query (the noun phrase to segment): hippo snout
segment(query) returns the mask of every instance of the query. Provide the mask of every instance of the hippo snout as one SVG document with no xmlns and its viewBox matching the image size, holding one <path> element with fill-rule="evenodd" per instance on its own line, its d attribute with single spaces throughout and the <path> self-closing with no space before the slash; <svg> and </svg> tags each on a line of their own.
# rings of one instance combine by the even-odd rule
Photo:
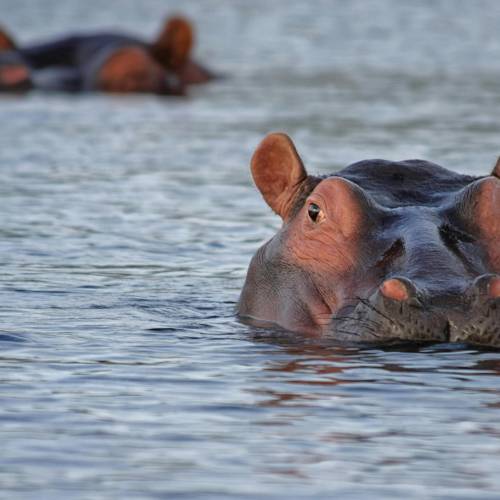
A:
<svg viewBox="0 0 500 500">
<path fill-rule="evenodd" d="M 357 340 L 383 342 L 407 341 L 428 342 L 458 342 L 500 347 L 500 275 L 486 274 L 475 279 L 468 289 L 462 294 L 443 293 L 439 295 L 430 295 L 419 289 L 411 280 L 402 277 L 392 278 L 384 281 L 373 295 L 367 299 L 362 299 L 354 306 L 346 307 L 333 317 L 329 335 L 348 341 Z"/>
<path fill-rule="evenodd" d="M 464 311 L 453 312 L 449 315 L 450 339 L 451 342 L 464 342 L 489 346 L 500 347 L 500 276 L 490 274 L 486 274 L 476 279 L 470 290 L 466 302 L 467 306 Z"/>
<path fill-rule="evenodd" d="M 430 306 L 428 302 L 412 281 L 399 277 L 384 281 L 378 289 L 369 297 L 365 299 L 358 297 L 358 302 L 354 305 L 343 308 L 333 317 L 329 336 L 347 341 L 380 342 L 445 342 L 449 341 L 449 331 L 447 315 L 441 310 Z"/>
</svg>

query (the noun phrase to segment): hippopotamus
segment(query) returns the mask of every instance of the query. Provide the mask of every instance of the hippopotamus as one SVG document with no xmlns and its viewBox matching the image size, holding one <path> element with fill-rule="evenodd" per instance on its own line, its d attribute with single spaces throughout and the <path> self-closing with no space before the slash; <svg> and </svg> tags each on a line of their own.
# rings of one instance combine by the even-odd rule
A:
<svg viewBox="0 0 500 500">
<path fill-rule="evenodd" d="M 71 35 L 43 43 L 30 46 L 18 46 L 7 32 L 0 30 L 0 85 L 4 90 L 32 88 L 43 90 L 79 91 L 135 92 L 182 95 L 187 85 L 206 82 L 213 78 L 213 74 L 191 59 L 194 37 L 192 25 L 185 19 L 180 17 L 173 17 L 166 21 L 158 37 L 151 43 L 129 35 L 111 32 Z M 20 79 L 21 70 L 24 70 L 24 78 Z"/>
<path fill-rule="evenodd" d="M 401 161 L 372 159 L 356 162 L 331 175 L 323 176 L 309 175 L 291 139 L 286 134 L 272 133 L 263 140 L 252 157 L 251 170 L 254 181 L 267 204 L 282 220 L 281 228 L 252 258 L 238 304 L 238 313 L 243 320 L 257 326 L 275 325 L 299 334 L 347 342 L 379 343 L 418 342 L 458 342 L 500 347 L 500 159 L 490 175 L 479 177 L 459 174 L 427 161 L 414 159 Z"/>
<path fill-rule="evenodd" d="M 34 70 L 28 66 L 22 56 L 17 52 L 13 51 L 0 53 L 0 91 L 9 92 L 34 90 L 69 92 L 89 92 L 93 91 L 123 93 L 149 93 L 161 95 L 183 95 L 184 89 L 175 81 L 171 81 L 166 77 L 165 70 L 140 46 L 114 46 L 98 52 L 84 64 L 79 67 L 72 67 L 58 66 L 40 70 Z"/>
</svg>

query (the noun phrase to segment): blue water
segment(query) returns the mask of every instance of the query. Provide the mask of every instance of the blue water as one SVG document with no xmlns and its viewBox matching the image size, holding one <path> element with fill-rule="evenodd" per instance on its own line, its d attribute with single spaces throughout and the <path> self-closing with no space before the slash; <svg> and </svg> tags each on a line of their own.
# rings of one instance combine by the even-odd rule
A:
<svg viewBox="0 0 500 500">
<path fill-rule="evenodd" d="M 280 332 L 253 329 L 239 322 L 233 313 L 249 260 L 256 248 L 280 226 L 251 184 L 248 161 L 259 140 L 270 130 L 287 131 L 294 139 L 311 173 L 328 173 L 356 160 L 373 157 L 400 159 L 422 157 L 461 172 L 486 174 L 500 153 L 500 4 L 494 1 L 318 1 L 314 2 L 209 0 L 195 2 L 64 0 L 0 0 L 2 20 L 24 43 L 68 30 L 121 26 L 136 33 L 153 34 L 168 11 L 186 11 L 199 26 L 197 58 L 232 77 L 191 91 L 189 98 L 33 95 L 0 98 L 0 497 L 37 499 L 194 498 L 385 498 L 497 499 L 500 491 L 500 353 L 447 345 L 393 350 L 323 346 Z"/>
</svg>

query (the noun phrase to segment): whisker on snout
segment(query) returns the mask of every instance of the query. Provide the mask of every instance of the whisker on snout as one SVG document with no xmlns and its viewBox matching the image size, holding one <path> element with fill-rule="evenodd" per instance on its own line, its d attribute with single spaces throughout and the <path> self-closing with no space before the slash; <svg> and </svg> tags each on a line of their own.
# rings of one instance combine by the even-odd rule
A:
<svg viewBox="0 0 500 500">
<path fill-rule="evenodd" d="M 399 325 L 391 318 L 383 313 L 366 299 L 359 297 L 358 296 L 358 300 L 367 307 L 368 307 L 374 311 L 374 312 L 382 317 L 388 321 L 393 325 L 397 327 L 399 327 L 402 325 Z"/>
<path fill-rule="evenodd" d="M 381 324 L 371 320 L 362 318 L 358 318 L 347 316 L 343 316 L 341 317 L 333 318 L 332 321 L 344 322 L 348 320 L 356 323 L 356 325 L 365 330 L 371 331 L 374 335 L 378 333 L 377 327 L 379 330 L 382 326 Z M 374 327 L 368 323 L 372 323 L 377 326 Z"/>
</svg>

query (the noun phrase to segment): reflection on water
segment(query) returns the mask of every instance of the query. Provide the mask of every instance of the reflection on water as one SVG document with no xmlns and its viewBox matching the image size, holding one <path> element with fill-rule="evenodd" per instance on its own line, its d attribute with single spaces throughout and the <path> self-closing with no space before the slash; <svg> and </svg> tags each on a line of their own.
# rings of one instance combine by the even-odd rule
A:
<svg viewBox="0 0 500 500">
<path fill-rule="evenodd" d="M 425 158 L 466 173 L 485 174 L 498 157 L 500 78 L 499 6 L 494 1 L 380 2 L 282 2 L 208 1 L 185 3 L 186 12 L 199 22 L 199 59 L 233 77 L 193 91 L 190 99 L 43 96 L 0 99 L 0 270 L 0 441 L 0 490 L 6 498 L 145 498 L 466 498 L 498 498 L 500 357 L 497 352 L 450 345 L 390 348 L 324 345 L 285 333 L 254 329 L 238 322 L 233 311 L 251 254 L 279 225 L 250 183 L 248 164 L 252 150 L 266 132 L 283 129 L 294 137 L 311 172 L 326 173 L 362 158 Z M 38 5 L 2 0 L 3 22 L 25 41 L 71 28 L 117 26 L 116 4 L 49 0 Z M 120 0 L 120 24 L 140 33 L 153 33 L 164 14 L 178 6 L 161 0 Z"/>
<path fill-rule="evenodd" d="M 273 425 L 275 438 L 288 453 L 283 453 L 281 463 L 266 462 L 268 472 L 279 475 L 290 474 L 320 488 L 327 477 L 331 484 L 344 486 L 349 494 L 368 494 L 367 485 L 381 496 L 407 494 L 420 499 L 430 486 L 433 495 L 453 498 L 460 492 L 467 491 L 469 496 L 491 488 L 491 499 L 495 492 L 491 475 L 497 461 L 499 427 L 493 422 L 499 403 L 498 379 L 500 364 L 496 353 L 471 351 L 462 346 L 443 345 L 393 350 L 329 348 L 322 346 L 289 346 L 281 344 L 284 350 L 275 353 L 279 359 L 267 361 L 265 381 L 255 392 L 261 399 L 259 405 L 272 411 L 272 420 L 261 419 L 260 425 Z"/>
</svg>

